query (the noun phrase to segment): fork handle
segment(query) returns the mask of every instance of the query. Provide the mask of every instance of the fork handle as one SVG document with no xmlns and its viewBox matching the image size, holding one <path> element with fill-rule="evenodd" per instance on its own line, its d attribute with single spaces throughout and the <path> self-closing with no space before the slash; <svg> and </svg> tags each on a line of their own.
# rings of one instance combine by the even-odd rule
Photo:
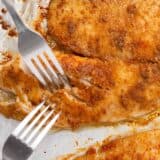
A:
<svg viewBox="0 0 160 160">
<path fill-rule="evenodd" d="M 23 22 L 19 16 L 14 8 L 8 1 L 9 0 L 2 0 L 3 4 L 5 5 L 11 16 L 12 17 L 17 29 L 19 33 L 24 31 L 26 28 Z"/>
</svg>

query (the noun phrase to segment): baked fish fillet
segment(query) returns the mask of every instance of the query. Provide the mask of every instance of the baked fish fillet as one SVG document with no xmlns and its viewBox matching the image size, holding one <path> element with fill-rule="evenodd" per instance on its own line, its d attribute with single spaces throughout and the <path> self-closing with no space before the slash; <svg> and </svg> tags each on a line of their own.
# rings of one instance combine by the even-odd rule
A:
<svg viewBox="0 0 160 160">
<path fill-rule="evenodd" d="M 9 103 L 1 98 L 0 105 L 0 112 L 10 118 L 21 119 L 32 110 L 35 104 L 36 105 L 46 98 L 49 104 L 57 103 L 56 110 L 61 110 L 62 114 L 56 125 L 57 127 L 66 128 L 76 128 L 81 126 L 94 124 L 95 125 L 123 121 L 121 120 L 126 120 L 136 117 L 142 116 L 151 112 L 159 108 L 160 106 L 160 63 L 129 63 L 115 58 L 111 58 L 104 62 L 98 59 L 92 59 L 73 55 L 69 53 L 55 51 L 57 56 L 70 80 L 73 87 L 72 91 L 65 89 L 60 89 L 53 93 L 50 92 L 44 89 L 33 76 L 25 72 L 21 67 L 21 59 L 19 55 L 11 56 L 10 54 L 10 60 L 4 63 L 0 64 L 0 88 L 13 92 L 15 98 L 14 101 Z"/>
<path fill-rule="evenodd" d="M 66 156 L 66 157 L 61 159 L 61 158 L 58 160 L 159 160 L 160 158 L 160 140 L 159 142 L 160 134 L 160 130 L 155 130 L 146 132 L 142 133 L 139 133 L 132 136 L 121 138 L 123 137 L 120 137 L 112 141 L 106 140 L 100 145 L 89 148 L 87 152 L 84 155 L 80 156 Z M 77 157 L 75 158 L 70 158 L 72 157 Z"/>
<path fill-rule="evenodd" d="M 155 61 L 159 60 L 160 56 L 160 1 L 158 0 L 91 0 L 52 0 L 49 7 L 48 18 L 48 26 L 50 35 L 60 44 L 73 51 L 80 55 L 90 57 L 97 57 L 103 60 L 107 59 L 109 57 L 118 57 L 125 60 L 146 61 Z"/>
</svg>

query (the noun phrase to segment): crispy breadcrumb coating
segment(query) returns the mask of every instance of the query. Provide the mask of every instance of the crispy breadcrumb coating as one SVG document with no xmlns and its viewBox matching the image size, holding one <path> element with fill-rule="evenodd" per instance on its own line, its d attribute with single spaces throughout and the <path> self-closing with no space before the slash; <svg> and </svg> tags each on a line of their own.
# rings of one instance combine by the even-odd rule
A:
<svg viewBox="0 0 160 160">
<path fill-rule="evenodd" d="M 108 57 L 118 57 L 122 59 L 128 60 L 132 59 L 138 61 L 155 61 L 159 60 L 160 54 L 160 13 L 160 1 L 156 0 L 89 0 L 52 0 L 49 9 L 48 20 L 49 34 L 56 39 L 58 43 L 63 45 L 68 48 L 80 55 L 91 57 L 97 57 L 103 60 L 108 59 Z"/>
<path fill-rule="evenodd" d="M 142 133 L 138 133 L 134 135 L 127 137 L 120 138 L 122 137 L 120 137 L 114 140 L 110 141 L 106 140 L 99 146 L 98 145 L 98 149 L 94 147 L 95 146 L 89 148 L 85 154 L 76 158 L 72 158 L 72 160 L 159 160 L 160 158 L 160 144 L 159 140 L 160 136 L 160 131 L 158 130 L 152 130 L 154 131 L 150 131 Z M 65 157 L 67 158 L 61 158 L 64 160 L 69 160 L 69 158 Z"/>
<path fill-rule="evenodd" d="M 37 104 L 42 100 L 47 98 L 48 103 L 57 103 L 57 109 L 62 111 L 61 117 L 56 125 L 63 128 L 76 128 L 85 125 L 108 123 L 117 122 L 135 117 L 144 115 L 159 108 L 160 106 L 159 100 L 160 90 L 160 63 L 151 64 L 153 63 L 131 63 L 125 62 L 119 59 L 111 59 L 105 62 L 98 59 L 85 58 L 67 54 L 59 53 L 57 56 L 70 80 L 72 86 L 72 90 L 64 89 L 57 90 L 56 92 L 52 93 L 43 88 L 33 76 L 25 72 L 21 67 L 19 56 L 12 57 L 12 60 L 0 66 L 1 71 L 0 80 L 0 87 L 13 91 L 17 98 L 16 104 L 22 103 L 25 105 L 17 105 L 17 109 L 15 111 L 15 104 L 11 105 L 8 107 L 2 103 L 0 112 L 4 113 L 6 116 L 18 119 L 23 118 L 24 112 L 26 114 Z M 24 106 L 28 106 L 25 112 Z"/>
</svg>

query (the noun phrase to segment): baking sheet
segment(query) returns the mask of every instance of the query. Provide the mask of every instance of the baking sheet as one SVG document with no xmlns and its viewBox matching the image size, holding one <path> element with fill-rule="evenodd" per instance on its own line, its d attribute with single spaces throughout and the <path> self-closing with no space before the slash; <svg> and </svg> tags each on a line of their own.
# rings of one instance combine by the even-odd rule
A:
<svg viewBox="0 0 160 160">
<path fill-rule="evenodd" d="M 48 135 L 40 145 L 33 155 L 29 160 L 53 160 L 62 155 L 74 152 L 78 150 L 79 148 L 83 148 L 102 140 L 108 137 L 112 137 L 127 135 L 134 133 L 154 129 L 160 129 L 160 118 L 157 118 L 148 124 L 143 126 L 134 125 L 130 125 L 126 123 L 122 124 L 112 127 L 113 126 L 103 127 L 89 127 L 77 130 L 78 131 L 71 131 L 67 130 L 52 132 Z M 19 13 L 23 18 L 24 21 L 30 25 L 32 25 L 32 22 L 36 19 L 39 14 L 39 6 L 47 6 L 50 0 L 27 0 L 24 4 L 24 1 L 20 0 L 13 0 L 12 2 L 15 7 Z M 0 158 L 2 152 L 1 152 L 3 144 L 12 130 L 16 127 L 19 122 L 12 120 L 7 119 L 0 115 Z M 8 36 L 7 32 L 0 27 L 0 52 L 9 51 L 18 52 L 17 45 L 17 38 Z M 2 15 L 6 21 L 14 27 L 14 25 L 9 15 L 7 14 Z M 3 7 L 1 0 L 0 2 L 0 11 Z M 46 25 L 45 20 L 42 25 Z"/>
</svg>

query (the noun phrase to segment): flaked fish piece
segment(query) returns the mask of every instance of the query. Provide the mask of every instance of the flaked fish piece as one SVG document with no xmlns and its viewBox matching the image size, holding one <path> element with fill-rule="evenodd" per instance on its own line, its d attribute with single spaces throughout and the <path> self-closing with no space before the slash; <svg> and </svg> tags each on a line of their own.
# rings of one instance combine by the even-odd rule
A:
<svg viewBox="0 0 160 160">
<path fill-rule="evenodd" d="M 60 118 L 57 122 L 56 126 L 62 128 L 77 128 L 86 125 L 98 125 L 115 123 L 137 117 L 140 117 L 158 109 L 160 106 L 159 100 L 160 88 L 160 63 L 131 63 L 125 62 L 119 59 L 111 59 L 105 62 L 98 59 L 93 59 L 66 54 L 60 53 L 62 54 L 57 54 L 57 56 L 71 82 L 72 90 L 64 89 L 60 89 L 53 93 L 47 90 L 30 74 L 25 71 L 21 68 L 21 60 L 19 56 L 12 57 L 12 60 L 1 66 L 0 83 L 0 87 L 9 89 L 13 91 L 17 97 L 13 107 L 6 107 L 6 105 L 1 104 L 1 112 L 12 118 L 22 119 L 24 115 L 28 113 L 36 104 L 45 99 L 49 104 L 57 103 L 57 110 L 61 110 L 62 114 Z M 14 113 L 15 106 L 19 107 L 18 112 Z M 4 108 L 6 112 L 3 112 Z"/>
</svg>

